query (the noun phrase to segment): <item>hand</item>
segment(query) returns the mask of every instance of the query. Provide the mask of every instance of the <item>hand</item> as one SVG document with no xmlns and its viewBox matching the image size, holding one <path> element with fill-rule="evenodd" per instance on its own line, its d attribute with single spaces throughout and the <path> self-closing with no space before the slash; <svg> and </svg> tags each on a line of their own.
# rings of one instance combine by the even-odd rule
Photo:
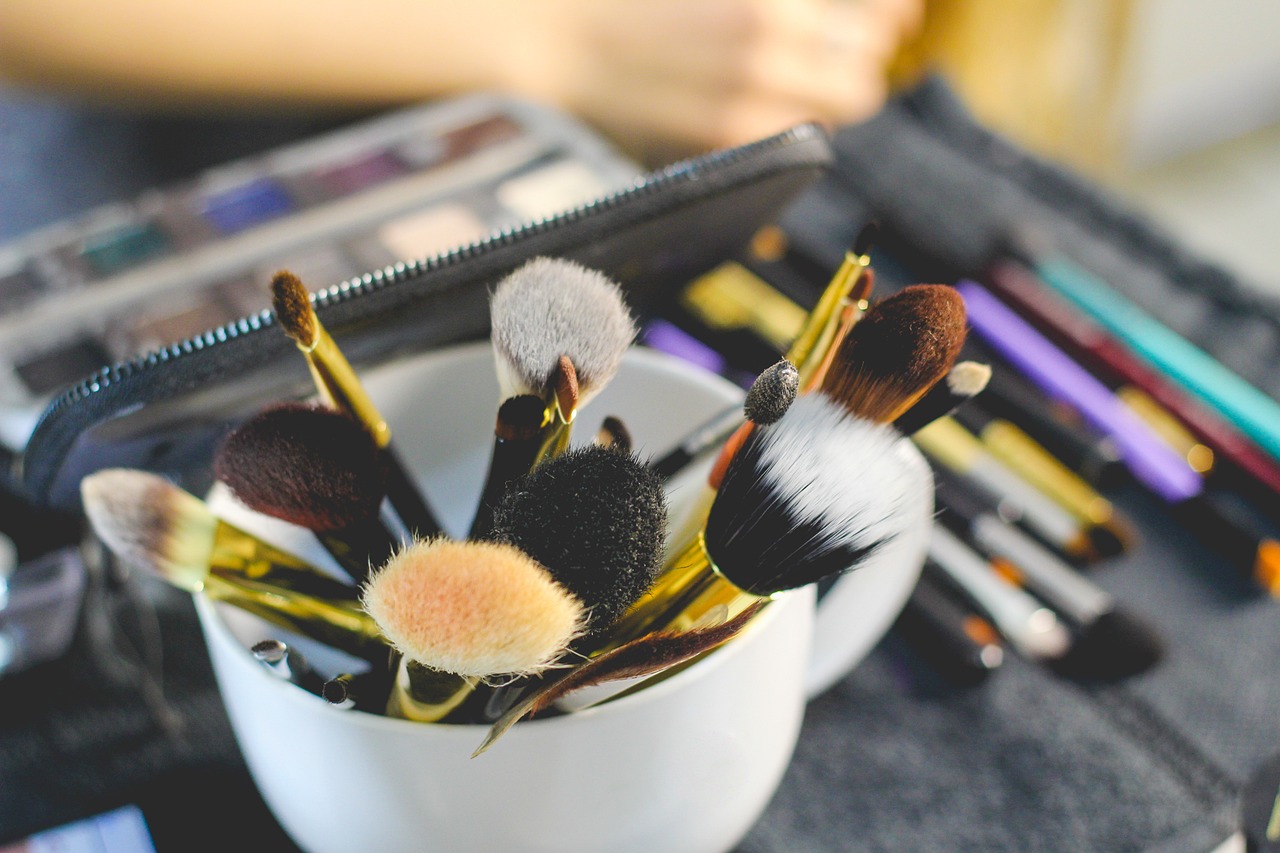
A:
<svg viewBox="0 0 1280 853">
<path fill-rule="evenodd" d="M 903 39 L 918 28 L 923 13 L 922 0 L 569 0 L 546 0 L 532 6 L 540 20 L 531 22 L 523 56 L 528 74 L 512 87 L 559 105 L 591 122 L 620 143 L 646 155 L 678 154 L 744 143 L 811 119 L 837 126 L 867 117 L 882 105 L 887 94 L 886 69 Z"/>
</svg>

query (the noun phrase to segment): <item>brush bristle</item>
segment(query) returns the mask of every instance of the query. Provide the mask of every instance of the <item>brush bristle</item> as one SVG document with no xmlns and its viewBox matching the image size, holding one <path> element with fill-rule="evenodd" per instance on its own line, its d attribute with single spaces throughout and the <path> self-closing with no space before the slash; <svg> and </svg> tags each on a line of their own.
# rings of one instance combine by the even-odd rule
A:
<svg viewBox="0 0 1280 853">
<path fill-rule="evenodd" d="M 301 345 L 308 347 L 313 345 L 318 335 L 318 323 L 306 288 L 297 276 L 283 269 L 274 275 L 271 282 L 273 308 L 286 334 Z"/>
<path fill-rule="evenodd" d="M 1110 681 L 1126 678 L 1145 671 L 1157 663 L 1163 655 L 1163 646 L 1158 635 L 1146 624 L 1134 616 L 1119 609 L 1112 609 L 1104 613 L 1082 630 L 1068 653 L 1054 663 L 1054 667 L 1060 674 L 1083 680 Z"/>
<path fill-rule="evenodd" d="M 992 369 L 989 365 L 972 361 L 965 361 L 956 364 L 946 375 L 946 381 L 947 387 L 952 394 L 958 397 L 972 397 L 982 392 L 988 384 L 992 374 Z"/>
<path fill-rule="evenodd" d="M 705 531 L 707 550 L 720 571 L 737 586 L 760 595 L 797 587 L 856 568 L 880 546 L 920 521 L 932 494 L 927 468 L 900 451 L 902 439 L 892 428 L 848 415 L 841 405 L 816 392 L 800 396 L 777 424 L 755 428 L 729 465 L 710 512 Z"/>
<path fill-rule="evenodd" d="M 621 419 L 615 416 L 605 416 L 596 437 L 596 444 L 625 453 L 630 453 L 633 446 L 633 439 L 629 430 Z"/>
<path fill-rule="evenodd" d="M 578 447 L 542 464 L 514 484 L 495 511 L 494 538 L 519 547 L 547 568 L 555 579 L 581 599 L 588 610 L 592 630 L 608 625 L 650 587 L 660 566 L 666 532 L 666 503 L 661 479 L 630 453 L 600 446 Z"/>
<path fill-rule="evenodd" d="M 798 390 L 799 374 L 796 366 L 786 359 L 782 359 L 760 374 L 747 392 L 744 404 L 744 413 L 749 420 L 757 424 L 767 425 L 775 422 L 782 417 L 795 399 Z"/>
<path fill-rule="evenodd" d="M 505 674 L 534 674 L 550 665 L 580 632 L 583 619 L 582 603 L 552 579 L 549 573 L 528 555 L 511 545 L 488 542 L 455 542 L 437 539 L 418 542 L 401 551 L 369 579 L 363 595 L 363 605 L 393 646 L 411 660 L 440 671 L 481 678 Z"/>
<path fill-rule="evenodd" d="M 964 301 L 954 289 L 944 285 L 914 285 L 872 306 L 841 343 L 822 383 L 823 390 L 846 405 L 853 414 L 880 422 L 892 421 L 906 410 L 950 370 L 964 342 L 967 328 Z"/>
<path fill-rule="evenodd" d="M 208 564 L 218 521 L 203 502 L 159 476 L 148 472 L 130 469 L 105 469 L 82 479 L 81 490 L 85 512 L 94 531 L 111 552 L 125 564 L 147 570 L 176 586 L 192 592 L 199 589 L 208 573 Z"/>
<path fill-rule="evenodd" d="M 385 468 L 377 445 L 361 424 L 352 417 L 332 409 L 304 404 L 283 404 L 272 407 L 251 418 L 227 436 L 214 460 L 215 475 L 249 508 L 320 533 L 340 530 L 375 516 L 385 493 Z"/>
<path fill-rule="evenodd" d="M 582 404 L 610 381 L 637 332 L 618 286 L 600 273 L 562 259 L 534 258 L 499 283 L 490 301 L 493 344 L 496 351 L 498 374 L 504 398 L 524 393 L 544 395 L 561 356 L 569 356 L 576 370 Z"/>
</svg>

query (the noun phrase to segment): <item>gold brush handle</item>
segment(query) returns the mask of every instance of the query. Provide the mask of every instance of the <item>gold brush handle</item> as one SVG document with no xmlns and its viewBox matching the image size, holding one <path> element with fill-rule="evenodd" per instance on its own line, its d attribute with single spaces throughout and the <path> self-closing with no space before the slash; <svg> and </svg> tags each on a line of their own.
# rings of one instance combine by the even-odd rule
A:
<svg viewBox="0 0 1280 853">
<path fill-rule="evenodd" d="M 465 701 L 473 692 L 479 683 L 478 679 L 435 670 L 400 657 L 394 684 L 387 705 L 387 715 L 420 722 L 439 722 Z"/>
<path fill-rule="evenodd" d="M 299 343 L 298 347 L 306 356 L 316 387 L 322 391 L 333 408 L 350 413 L 364 425 L 380 448 L 388 447 L 391 439 L 390 429 L 363 387 L 351 366 L 326 330 L 321 327 L 314 343 L 309 347 Z"/>
</svg>

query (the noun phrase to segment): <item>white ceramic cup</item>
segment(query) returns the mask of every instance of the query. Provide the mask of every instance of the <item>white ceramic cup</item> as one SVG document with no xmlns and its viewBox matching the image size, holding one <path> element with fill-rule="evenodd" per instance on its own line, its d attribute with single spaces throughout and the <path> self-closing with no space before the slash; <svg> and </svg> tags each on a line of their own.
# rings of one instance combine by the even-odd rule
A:
<svg viewBox="0 0 1280 853">
<path fill-rule="evenodd" d="M 569 715 L 519 723 L 485 754 L 470 759 L 485 727 L 414 723 L 335 708 L 266 672 L 245 650 L 255 641 L 282 633 L 244 614 L 196 601 L 217 679 L 242 752 L 265 801 L 294 840 L 309 851 L 377 850 L 716 851 L 731 849 L 758 819 L 790 762 L 807 698 L 853 666 L 888 627 L 915 582 L 923 552 L 923 533 L 887 548 L 870 566 L 841 580 L 825 598 L 815 625 L 812 587 L 785 594 L 737 639 L 676 676 L 624 698 Z M 396 447 L 450 534 L 463 535 L 479 496 L 499 394 L 487 343 L 428 353 L 368 373 L 363 381 L 392 427 Z M 638 453 L 658 455 L 677 443 L 693 427 L 742 397 L 730 383 L 662 353 L 633 348 L 614 381 L 578 415 L 574 440 L 589 441 L 605 415 L 619 416 L 634 436 Z M 250 514 L 216 491 L 209 500 L 219 514 L 323 565 L 330 559 L 307 534 L 282 523 Z M 333 656 L 302 643 L 311 662 L 336 672 Z M 674 504 L 694 490 L 687 480 L 672 496 Z M 829 644 L 810 655 L 815 635 Z M 905 449 L 907 464 L 924 463 Z M 822 627 L 829 610 L 835 632 Z"/>
</svg>

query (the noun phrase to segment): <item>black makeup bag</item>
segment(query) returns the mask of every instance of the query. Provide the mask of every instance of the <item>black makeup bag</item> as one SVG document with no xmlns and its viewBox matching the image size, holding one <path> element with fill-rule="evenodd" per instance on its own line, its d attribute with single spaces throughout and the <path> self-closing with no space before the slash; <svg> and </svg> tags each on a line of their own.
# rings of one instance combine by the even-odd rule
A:
<svg viewBox="0 0 1280 853">
<path fill-rule="evenodd" d="M 565 257 L 604 272 L 622 285 L 633 311 L 643 316 L 693 278 L 741 249 L 755 230 L 772 219 L 831 162 L 827 134 L 815 125 L 801 125 L 774 137 L 678 163 L 637 179 L 630 187 L 558 215 L 498 233 L 485 240 L 430 258 L 405 261 L 349 280 L 315 295 L 317 314 L 358 372 L 405 354 L 484 337 L 488 330 L 488 292 L 493 283 L 525 261 L 539 255 Z M 96 373 L 62 392 L 43 412 L 21 459 L 21 480 L 34 499 L 62 509 L 79 506 L 78 483 L 87 474 L 104 467 L 129 466 L 164 473 L 194 492 L 207 486 L 208 464 L 217 441 L 227 428 L 269 402 L 309 394 L 307 367 L 268 310 Z"/>
</svg>

